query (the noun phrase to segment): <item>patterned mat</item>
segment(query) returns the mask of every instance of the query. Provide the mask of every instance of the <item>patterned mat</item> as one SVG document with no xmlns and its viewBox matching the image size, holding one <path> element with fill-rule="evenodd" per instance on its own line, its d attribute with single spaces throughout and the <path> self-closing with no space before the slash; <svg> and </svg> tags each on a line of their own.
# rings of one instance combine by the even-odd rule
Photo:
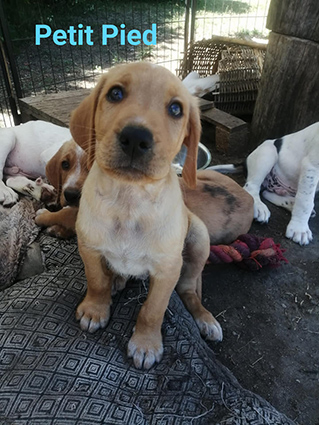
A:
<svg viewBox="0 0 319 425">
<path fill-rule="evenodd" d="M 216 360 L 213 353 L 202 339 L 195 323 L 184 307 L 176 293 L 172 295 L 162 328 L 164 347 L 164 356 L 161 362 L 146 372 L 135 369 L 131 360 L 127 358 L 126 349 L 138 312 L 148 289 L 139 281 L 130 282 L 122 292 L 114 298 L 111 319 L 106 329 L 90 335 L 81 331 L 74 317 L 75 308 L 84 295 L 86 283 L 82 265 L 75 241 L 61 241 L 41 235 L 40 240 L 42 250 L 46 258 L 46 271 L 41 274 L 17 283 L 0 293 L 0 425 L 77 425 L 114 424 L 143 425 L 194 425 L 213 424 L 219 425 L 250 424 L 257 425 L 261 424 L 292 425 L 291 421 L 277 411 L 263 399 L 241 387 L 231 373 Z"/>
</svg>

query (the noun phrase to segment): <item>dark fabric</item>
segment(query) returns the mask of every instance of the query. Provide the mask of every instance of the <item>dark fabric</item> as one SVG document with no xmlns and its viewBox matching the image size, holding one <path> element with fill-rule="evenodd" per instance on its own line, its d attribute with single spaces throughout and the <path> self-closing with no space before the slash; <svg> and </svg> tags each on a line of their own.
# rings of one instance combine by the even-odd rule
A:
<svg viewBox="0 0 319 425">
<path fill-rule="evenodd" d="M 81 331 L 75 319 L 75 308 L 84 295 L 86 284 L 83 268 L 75 241 L 62 241 L 42 235 L 40 242 L 46 258 L 46 271 L 41 274 L 17 283 L 0 293 L 0 425 L 37 425 L 154 424 L 159 425 L 214 424 L 218 425 L 249 424 L 294 424 L 264 400 L 241 387 L 231 373 L 216 360 L 213 353 L 202 339 L 195 323 L 182 304 L 176 293 L 172 295 L 162 328 L 164 344 L 164 359 L 147 372 L 135 369 L 131 360 L 127 358 L 126 349 L 140 306 L 145 298 L 146 288 L 142 282 L 129 282 L 125 290 L 114 298 L 111 319 L 106 329 L 90 335 Z"/>
</svg>

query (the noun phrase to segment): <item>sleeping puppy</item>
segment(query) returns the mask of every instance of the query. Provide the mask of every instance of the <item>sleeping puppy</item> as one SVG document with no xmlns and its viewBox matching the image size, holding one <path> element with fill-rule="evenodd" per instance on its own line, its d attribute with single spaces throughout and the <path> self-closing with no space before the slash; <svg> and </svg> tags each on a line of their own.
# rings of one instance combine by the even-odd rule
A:
<svg viewBox="0 0 319 425">
<path fill-rule="evenodd" d="M 76 227 L 79 251 L 85 266 L 87 282 L 87 292 L 84 299 L 77 308 L 76 315 L 82 329 L 91 332 L 106 326 L 110 316 L 112 281 L 118 277 L 124 281 L 129 277 L 151 277 L 148 296 L 139 313 L 134 332 L 128 344 L 128 356 L 133 358 L 134 365 L 138 368 L 148 369 L 162 358 L 163 352 L 161 325 L 172 292 L 175 287 L 185 305 L 193 316 L 202 334 L 209 339 L 217 341 L 222 340 L 222 331 L 218 321 L 201 305 L 201 274 L 209 254 L 209 237 L 206 227 L 200 219 L 188 210 L 184 203 L 178 179 L 171 165 L 183 142 L 188 147 L 188 153 L 183 171 L 184 182 L 192 189 L 196 186 L 197 149 L 201 131 L 199 111 L 193 98 L 177 77 L 162 67 L 146 63 L 133 63 L 115 67 L 102 77 L 90 96 L 83 101 L 71 116 L 70 129 L 75 141 L 88 153 L 88 166 L 90 170 L 83 187 Z"/>
<path fill-rule="evenodd" d="M 290 134 L 278 139 L 267 140 L 260 145 L 246 159 L 247 173 L 247 179 L 244 188 L 254 199 L 254 218 L 260 222 L 268 222 L 270 215 L 269 208 L 260 200 L 260 191 L 265 199 L 276 205 L 291 211 L 291 219 L 286 230 L 286 237 L 301 245 L 307 245 L 313 238 L 308 222 L 313 212 L 315 195 L 319 188 L 319 121 L 296 133 Z M 223 172 L 236 172 L 236 165 L 223 165 L 209 168 Z"/>
<path fill-rule="evenodd" d="M 33 121 L 13 127 L 0 129 L 0 202 L 5 206 L 10 206 L 18 202 L 19 196 L 12 188 L 21 193 L 32 196 L 39 200 L 51 202 L 54 198 L 53 188 L 42 181 L 34 182 L 39 176 L 45 177 L 45 168 L 47 163 L 63 144 L 63 143 L 71 138 L 69 129 L 48 122 L 40 121 Z M 48 199 L 49 192 L 51 192 L 51 198 Z"/>
<path fill-rule="evenodd" d="M 56 188 L 57 192 L 58 203 L 63 208 L 58 211 L 52 213 L 46 209 L 41 209 L 37 211 L 35 220 L 36 224 L 42 227 L 48 227 L 48 234 L 61 238 L 67 238 L 75 235 L 75 224 L 82 187 L 88 173 L 87 166 L 87 156 L 83 149 L 72 140 L 64 143 L 55 155 L 51 158 L 46 167 L 46 175 L 51 184 Z"/>
</svg>

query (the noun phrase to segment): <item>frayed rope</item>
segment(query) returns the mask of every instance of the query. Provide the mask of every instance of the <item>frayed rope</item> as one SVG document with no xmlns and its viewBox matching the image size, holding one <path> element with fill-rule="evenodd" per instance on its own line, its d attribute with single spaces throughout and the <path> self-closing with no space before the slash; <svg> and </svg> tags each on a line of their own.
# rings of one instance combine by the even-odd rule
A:
<svg viewBox="0 0 319 425">
<path fill-rule="evenodd" d="M 274 267 L 279 267 L 282 262 L 288 263 L 288 261 L 282 254 L 286 251 L 280 248 L 280 245 L 275 243 L 272 238 L 263 238 L 249 234 L 243 234 L 245 235 L 240 235 L 236 241 L 229 245 L 211 245 L 208 263 L 217 264 L 233 262 L 240 267 L 254 271 L 259 270 L 263 267 L 267 266 Z"/>
</svg>

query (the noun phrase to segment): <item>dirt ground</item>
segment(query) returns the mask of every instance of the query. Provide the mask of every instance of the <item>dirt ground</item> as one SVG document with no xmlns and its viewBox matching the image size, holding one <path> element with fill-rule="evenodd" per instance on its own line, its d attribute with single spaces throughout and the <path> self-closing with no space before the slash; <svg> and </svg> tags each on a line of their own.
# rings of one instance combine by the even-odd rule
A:
<svg viewBox="0 0 319 425">
<path fill-rule="evenodd" d="M 301 425 L 319 425 L 319 222 L 318 217 L 310 219 L 310 225 L 314 238 L 310 245 L 302 247 L 284 237 L 285 229 L 289 221 L 290 213 L 267 202 L 272 214 L 269 223 L 262 225 L 254 222 L 250 233 L 265 237 L 271 237 L 286 250 L 285 255 L 289 262 L 276 269 L 265 268 L 258 272 L 245 271 L 233 264 L 220 266 L 208 265 L 204 271 L 203 290 L 203 304 L 217 316 L 223 328 L 224 338 L 223 343 L 211 345 L 218 359 L 231 370 L 242 386 L 262 396 L 276 408 Z M 316 210 L 319 211 L 319 199 L 316 199 Z"/>
</svg>

